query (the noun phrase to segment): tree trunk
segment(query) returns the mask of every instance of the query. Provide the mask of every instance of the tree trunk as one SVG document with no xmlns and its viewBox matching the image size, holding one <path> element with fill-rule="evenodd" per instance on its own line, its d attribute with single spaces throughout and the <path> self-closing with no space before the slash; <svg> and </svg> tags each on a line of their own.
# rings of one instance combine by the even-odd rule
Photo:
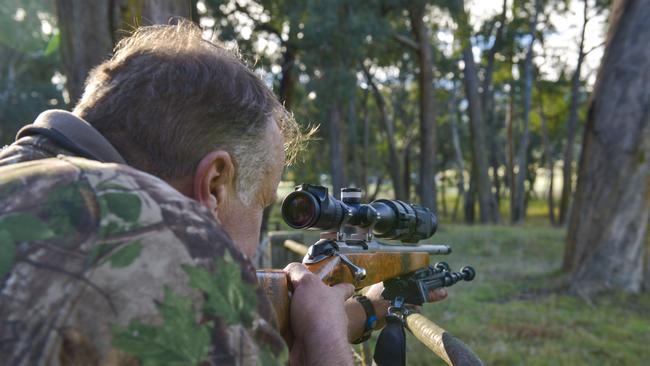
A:
<svg viewBox="0 0 650 366">
<path fill-rule="evenodd" d="M 489 163 L 492 169 L 492 181 L 494 188 L 494 198 L 498 206 L 501 188 L 498 172 L 499 165 L 497 139 L 496 139 L 498 128 L 496 124 L 493 85 L 492 86 L 496 54 L 502 48 L 505 26 L 507 18 L 507 0 L 503 0 L 502 11 L 499 18 L 499 24 L 495 33 L 495 40 L 486 57 L 486 64 L 482 86 L 482 92 L 481 96 L 482 102 L 482 109 L 484 113 L 487 130 L 486 136 L 489 149 Z M 496 221 L 501 222 L 500 213 L 498 209 L 496 211 Z"/>
<path fill-rule="evenodd" d="M 507 138 L 506 145 L 506 164 L 507 170 L 506 174 L 507 178 L 508 186 L 510 193 L 510 217 L 511 223 L 514 222 L 515 215 L 516 199 L 515 201 L 516 193 L 514 161 L 514 152 L 515 148 L 514 139 L 514 131 L 515 109 L 514 99 L 515 95 L 515 84 L 513 79 L 510 84 L 510 90 L 509 101 L 506 116 L 506 132 Z"/>
<path fill-rule="evenodd" d="M 57 0 L 56 4 L 60 34 L 60 48 L 63 71 L 66 77 L 66 89 L 69 96 L 70 107 L 74 106 L 83 93 L 85 79 L 92 68 L 107 58 L 113 48 L 112 11 L 108 5 L 102 6 L 95 2 L 87 1 Z"/>
<path fill-rule="evenodd" d="M 433 72 L 433 58 L 428 29 L 423 20 L 425 13 L 425 4 L 421 2 L 414 2 L 416 5 L 409 10 L 412 30 L 419 47 L 417 52 L 419 68 L 418 79 L 419 83 L 420 121 L 420 203 L 436 212 L 436 188 L 435 184 L 437 140 L 436 133 L 436 119 L 434 107 Z"/>
<path fill-rule="evenodd" d="M 282 66 L 282 74 L 278 91 L 280 100 L 289 112 L 292 108 L 292 104 L 295 87 L 296 84 L 295 75 L 296 49 L 288 42 L 284 42 L 285 48 L 283 55 Z"/>
<path fill-rule="evenodd" d="M 535 41 L 538 16 L 541 4 L 541 0 L 535 0 L 535 7 L 534 14 L 530 23 L 530 30 L 529 35 L 531 39 L 527 49 L 526 57 L 524 67 L 525 88 L 524 91 L 524 122 L 518 154 L 518 171 L 516 184 L 516 198 L 513 222 L 518 223 L 524 223 L 526 210 L 525 206 L 526 192 L 525 187 L 526 175 L 528 171 L 528 161 L 529 135 L 530 133 L 529 128 L 532 94 L 533 70 L 533 46 Z"/>
<path fill-rule="evenodd" d="M 647 87 L 650 83 L 650 21 L 650 8 L 647 1 L 622 1 L 614 2 L 607 40 L 607 46 L 598 75 L 585 127 L 575 200 L 570 216 L 563 269 L 572 273 L 572 290 L 587 296 L 609 288 L 619 288 L 629 292 L 639 292 L 644 286 L 644 260 L 647 243 L 647 229 L 650 218 L 650 120 L 647 112 L 650 108 L 650 94 Z"/>
<path fill-rule="evenodd" d="M 56 4 L 61 40 L 60 48 L 63 67 L 63 71 L 66 77 L 66 89 L 68 93 L 71 106 L 74 106 L 83 93 L 85 79 L 92 68 L 109 57 L 114 45 L 124 34 L 123 30 L 131 30 L 135 26 L 161 23 L 166 24 L 172 16 L 190 17 L 192 12 L 191 8 L 195 1 L 175 0 L 161 0 L 139 1 L 117 0 L 109 2 L 102 2 L 75 0 L 56 0 Z"/>
<path fill-rule="evenodd" d="M 464 208 L 465 224 L 471 225 L 475 223 L 475 201 L 477 193 L 476 184 L 476 168 L 474 162 L 472 162 L 471 166 L 469 188 L 465 193 L 464 200 Z"/>
<path fill-rule="evenodd" d="M 342 125 L 340 101 L 336 100 L 329 109 L 329 120 L 328 127 L 330 146 L 330 161 L 332 185 L 332 195 L 339 197 L 341 189 L 345 187 L 343 149 L 341 135 Z"/>
<path fill-rule="evenodd" d="M 539 96 L 538 106 L 541 119 L 541 125 L 542 139 L 544 154 L 544 159 L 546 163 L 546 167 L 549 174 L 549 189 L 547 199 L 549 214 L 549 220 L 552 226 L 556 226 L 555 209 L 553 196 L 554 186 L 554 164 L 549 137 L 547 118 L 544 108 L 543 97 L 541 96 L 541 92 L 538 92 Z"/>
<path fill-rule="evenodd" d="M 488 173 L 488 168 L 487 157 L 485 153 L 485 137 L 479 92 L 479 85 L 476 68 L 473 57 L 471 46 L 466 46 L 463 50 L 463 57 L 465 64 L 464 72 L 465 88 L 469 104 L 469 116 L 471 127 L 472 153 L 475 167 L 476 179 L 476 190 L 478 194 L 479 208 L 480 219 L 482 223 L 497 222 L 496 214 L 497 208 L 491 190 L 491 184 Z"/>
<path fill-rule="evenodd" d="M 393 120 L 391 119 L 386 110 L 386 104 L 383 95 L 382 95 L 368 70 L 364 68 L 364 72 L 369 85 L 370 85 L 377 105 L 378 106 L 384 130 L 389 147 L 389 155 L 390 163 L 389 172 L 393 184 L 395 195 L 395 199 L 402 200 L 406 200 L 407 199 L 403 183 L 403 169 L 395 138 L 395 129 Z"/>
<path fill-rule="evenodd" d="M 458 178 L 458 195 L 457 202 L 454 206 L 452 217 L 452 221 L 456 221 L 457 209 L 460 200 L 465 197 L 464 165 L 464 161 L 461 148 L 457 122 L 457 109 L 456 84 L 454 83 L 450 95 L 449 103 L 450 123 L 451 133 L 456 163 Z"/>
<path fill-rule="evenodd" d="M 464 0 L 458 0 L 459 9 L 456 17 L 463 46 L 464 76 L 464 82 L 466 94 L 469 104 L 469 116 L 471 127 L 471 132 L 474 180 L 470 185 L 475 184 L 476 191 L 478 195 L 480 219 L 482 223 L 497 223 L 498 209 L 491 190 L 491 183 L 489 178 L 487 157 L 485 153 L 485 136 L 481 97 L 479 93 L 479 82 L 477 70 L 473 56 L 470 38 L 470 27 L 467 20 L 467 14 L 464 9 Z"/>
<path fill-rule="evenodd" d="M 366 199 L 369 195 L 368 188 L 368 165 L 369 159 L 370 137 L 370 117 L 368 109 L 368 91 L 367 88 L 364 92 L 363 107 L 362 106 L 363 120 L 363 129 L 361 161 L 361 186 L 365 194 Z"/>
<path fill-rule="evenodd" d="M 347 129 L 348 135 L 347 160 L 352 163 L 348 165 L 348 183 L 347 181 L 348 186 L 361 187 L 360 176 L 361 165 L 359 154 L 358 155 L 359 150 L 358 127 L 356 109 L 356 93 L 351 93 L 348 103 L 348 120 Z"/>
<path fill-rule="evenodd" d="M 561 224 L 565 224 L 570 206 L 572 188 L 573 168 L 572 170 L 576 131 L 578 127 L 578 111 L 580 100 L 580 80 L 581 68 L 585 57 L 584 46 L 586 28 L 588 21 L 587 13 L 588 9 L 588 1 L 584 0 L 583 23 L 580 40 L 578 58 L 576 68 L 571 81 L 571 102 L 570 106 L 569 119 L 567 123 L 567 142 L 564 152 L 562 175 L 563 179 L 560 207 L 559 220 Z"/>
</svg>

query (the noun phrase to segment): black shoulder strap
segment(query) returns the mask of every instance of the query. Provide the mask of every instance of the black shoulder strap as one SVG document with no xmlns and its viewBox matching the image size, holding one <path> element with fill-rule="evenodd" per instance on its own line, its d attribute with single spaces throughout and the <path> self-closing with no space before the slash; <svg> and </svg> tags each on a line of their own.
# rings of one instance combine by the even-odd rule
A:
<svg viewBox="0 0 650 366">
<path fill-rule="evenodd" d="M 79 146 L 57 130 L 43 127 L 40 127 L 29 125 L 20 130 L 18 134 L 18 138 L 33 135 L 42 135 L 54 141 L 59 146 L 69 151 L 75 155 L 89 159 L 101 161 L 100 159 L 88 151 Z"/>
</svg>

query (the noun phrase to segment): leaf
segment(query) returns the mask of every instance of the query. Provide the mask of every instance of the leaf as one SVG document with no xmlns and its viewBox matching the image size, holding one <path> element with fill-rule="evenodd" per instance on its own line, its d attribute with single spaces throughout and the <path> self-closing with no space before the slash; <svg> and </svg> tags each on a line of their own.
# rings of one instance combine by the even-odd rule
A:
<svg viewBox="0 0 650 366">
<path fill-rule="evenodd" d="M 109 256 L 106 260 L 110 263 L 112 268 L 121 268 L 126 267 L 133 263 L 138 257 L 143 249 L 143 245 L 141 244 L 141 240 L 137 240 L 123 246 L 119 249 L 113 254 Z"/>
<path fill-rule="evenodd" d="M 13 265 L 15 259 L 16 253 L 16 249 L 13 241 L 9 233 L 5 230 L 0 230 L 0 279 L 4 278 L 4 277 L 9 271 Z"/>
<path fill-rule="evenodd" d="M 90 216 L 88 205 L 83 196 L 83 191 L 92 192 L 91 188 L 83 182 L 76 182 L 69 185 L 57 187 L 49 193 L 45 205 L 45 210 L 43 216 L 46 217 L 50 226 L 55 233 L 57 237 L 66 238 L 74 235 L 80 232 L 86 232 L 91 229 L 88 227 Z"/>
<path fill-rule="evenodd" d="M 44 52 L 45 56 L 49 56 L 53 54 L 58 51 L 60 43 L 60 33 L 56 34 L 52 37 L 50 39 Z"/>
<path fill-rule="evenodd" d="M 92 248 L 88 255 L 87 259 L 88 265 L 92 265 L 100 258 L 111 251 L 111 249 L 116 245 L 106 244 L 100 244 Z"/>
<path fill-rule="evenodd" d="M 131 223 L 137 221 L 140 215 L 141 207 L 141 202 L 138 195 L 130 193 L 116 193 L 112 192 L 103 194 L 101 198 L 106 204 L 108 210 L 125 221 Z"/>
<path fill-rule="evenodd" d="M 139 359 L 143 366 L 165 365 L 196 365 L 206 360 L 210 352 L 212 323 L 199 324 L 196 320 L 196 311 L 193 307 L 191 298 L 175 294 L 166 287 L 164 302 L 157 306 L 163 319 L 163 324 L 159 326 L 147 325 L 137 321 L 131 322 L 127 328 L 113 327 L 113 345 L 125 352 Z"/>
<path fill-rule="evenodd" d="M 0 231 L 4 230 L 9 234 L 13 242 L 34 241 L 46 240 L 54 236 L 54 232 L 40 219 L 32 215 L 23 213 L 18 213 L 0 218 Z"/>
<path fill-rule="evenodd" d="M 265 366 L 272 366 L 287 365 L 289 362 L 289 358 L 288 351 L 285 347 L 280 354 L 274 352 L 269 348 L 263 345 L 259 345 L 259 358 L 258 365 Z"/>
<path fill-rule="evenodd" d="M 203 291 L 207 297 L 204 306 L 204 311 L 208 314 L 222 319 L 227 325 L 242 324 L 249 326 L 255 318 L 256 314 L 257 299 L 255 291 L 255 285 L 244 282 L 241 277 L 241 269 L 239 265 L 228 260 L 229 256 L 225 258 L 215 258 L 215 272 L 211 273 L 203 267 L 184 266 L 183 268 L 188 275 L 190 286 Z"/>
</svg>

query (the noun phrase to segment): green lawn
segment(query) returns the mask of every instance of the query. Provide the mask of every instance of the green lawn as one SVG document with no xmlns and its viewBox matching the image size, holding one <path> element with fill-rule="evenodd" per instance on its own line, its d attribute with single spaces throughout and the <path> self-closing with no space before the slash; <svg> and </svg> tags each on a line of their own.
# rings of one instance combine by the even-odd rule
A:
<svg viewBox="0 0 650 366">
<path fill-rule="evenodd" d="M 563 230 L 540 225 L 516 227 L 492 226 L 472 226 L 444 224 L 434 238 L 436 242 L 451 244 L 455 252 L 444 259 L 455 268 L 468 264 L 473 265 L 479 274 L 472 283 L 461 283 L 450 289 L 450 297 L 443 302 L 425 306 L 423 313 L 472 347 L 487 365 L 645 365 L 650 358 L 650 295 L 628 295 L 613 293 L 601 296 L 590 304 L 583 300 L 566 294 L 559 271 L 562 254 L 564 234 Z M 430 365 L 436 358 L 413 337 L 408 338 L 408 365 Z"/>
</svg>

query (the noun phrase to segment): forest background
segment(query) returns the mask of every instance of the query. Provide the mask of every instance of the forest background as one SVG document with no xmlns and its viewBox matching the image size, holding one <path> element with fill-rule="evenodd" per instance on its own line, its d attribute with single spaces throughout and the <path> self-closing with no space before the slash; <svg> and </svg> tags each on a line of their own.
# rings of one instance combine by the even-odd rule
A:
<svg viewBox="0 0 650 366">
<path fill-rule="evenodd" d="M 476 282 L 452 289 L 449 300 L 424 308 L 427 314 L 471 345 L 488 364 L 641 364 L 650 357 L 650 319 L 650 236 L 647 229 L 650 215 L 650 124 L 649 120 L 650 46 L 650 1 L 564 0 L 370 0 L 366 1 L 322 0 L 122 0 L 100 1 L 50 0 L 4 0 L 0 6 L 0 144 L 10 144 L 18 129 L 47 108 L 71 108 L 80 95 L 88 70 L 110 55 L 113 45 L 137 25 L 166 23 L 171 16 L 186 16 L 202 26 L 205 37 L 238 51 L 306 129 L 318 124 L 317 137 L 285 173 L 279 196 L 288 193 L 297 182 L 321 183 L 337 192 L 348 185 L 363 188 L 365 199 L 392 198 L 416 202 L 436 211 L 442 222 L 436 241 L 450 243 L 455 251 L 449 260 L 453 265 L 473 264 L 480 274 Z M 428 364 L 432 356 L 414 341 L 409 342 L 409 364 Z M 275 205 L 266 212 L 265 230 L 283 228 Z"/>
</svg>

